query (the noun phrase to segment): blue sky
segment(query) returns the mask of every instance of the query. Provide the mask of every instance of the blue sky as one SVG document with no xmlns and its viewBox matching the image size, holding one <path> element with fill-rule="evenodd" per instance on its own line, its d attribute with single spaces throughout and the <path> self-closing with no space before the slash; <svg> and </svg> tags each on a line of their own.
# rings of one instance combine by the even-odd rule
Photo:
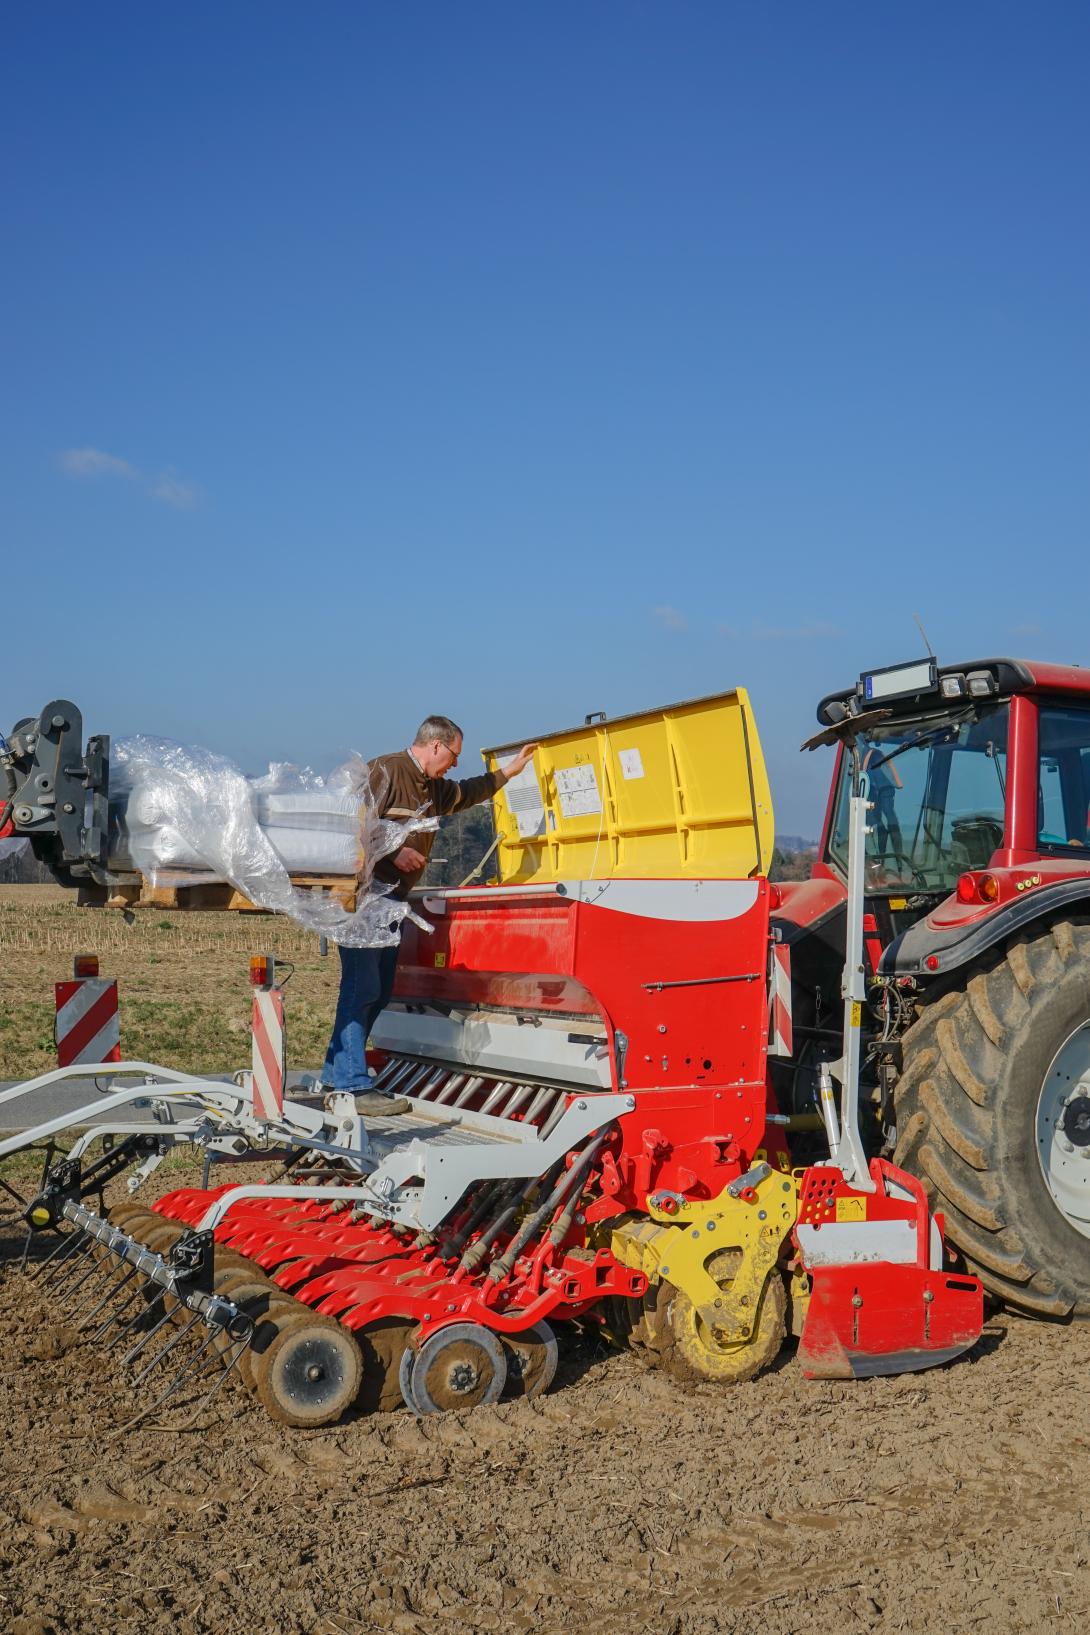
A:
<svg viewBox="0 0 1090 1635">
<path fill-rule="evenodd" d="M 346 751 L 390 749 L 432 708 L 463 720 L 470 746 L 743 684 L 754 696 L 782 831 L 817 833 L 828 765 L 796 753 L 820 694 L 920 650 L 915 612 L 944 660 L 1006 652 L 1087 661 L 1088 500 L 1090 13 L 1084 5 L 483 3 L 23 6 L 5 10 L 0 91 L 3 211 L 0 469 L 3 725 L 67 692 L 98 731 L 148 731 L 212 746 L 255 768 L 273 756 L 329 766 Z"/>
</svg>

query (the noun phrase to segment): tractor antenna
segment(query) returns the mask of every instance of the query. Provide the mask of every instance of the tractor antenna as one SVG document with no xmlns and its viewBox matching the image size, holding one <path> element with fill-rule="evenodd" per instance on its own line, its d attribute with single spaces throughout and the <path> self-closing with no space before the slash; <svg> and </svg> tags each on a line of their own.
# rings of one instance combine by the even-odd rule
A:
<svg viewBox="0 0 1090 1635">
<path fill-rule="evenodd" d="M 913 613 L 913 618 L 919 630 L 925 646 L 931 658 L 935 660 L 936 656 L 925 631 L 920 617 L 917 613 Z"/>
</svg>

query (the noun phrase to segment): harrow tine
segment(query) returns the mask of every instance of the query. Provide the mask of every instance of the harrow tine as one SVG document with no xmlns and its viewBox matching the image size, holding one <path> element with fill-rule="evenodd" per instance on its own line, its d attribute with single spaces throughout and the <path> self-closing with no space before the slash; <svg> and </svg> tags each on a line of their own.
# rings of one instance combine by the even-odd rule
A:
<svg viewBox="0 0 1090 1635">
<path fill-rule="evenodd" d="M 128 1424 L 126 1430 L 146 1419 L 166 1403 L 197 1370 L 201 1354 L 212 1338 L 212 1333 L 202 1345 L 196 1356 L 176 1377 L 159 1397 Z M 178 1430 L 192 1424 L 202 1410 L 212 1399 L 230 1375 L 238 1358 L 249 1343 L 248 1335 L 239 1345 L 236 1352 L 229 1361 L 221 1363 L 218 1375 L 209 1389 L 198 1398 L 188 1419 L 180 1426 L 162 1427 L 167 1429 Z"/>
<path fill-rule="evenodd" d="M 88 1250 L 93 1242 L 82 1228 L 70 1233 L 62 1233 L 60 1242 L 40 1264 L 37 1273 L 47 1283 L 52 1282 L 59 1270 L 68 1260 L 82 1241 L 87 1240 Z M 52 1265 L 54 1269 L 46 1276 L 46 1269 Z"/>
<path fill-rule="evenodd" d="M 162 1289 L 147 1305 L 143 1311 L 139 1311 L 120 1328 L 118 1334 L 108 1342 L 107 1350 L 114 1350 L 141 1322 L 150 1320 L 157 1307 L 161 1306 L 167 1291 Z M 159 1327 L 159 1320 L 155 1319 L 153 1327 Z M 125 1304 L 131 1304 L 131 1300 Z"/>
<path fill-rule="evenodd" d="M 138 1299 L 146 1292 L 144 1286 L 138 1286 L 121 1305 L 117 1311 L 111 1314 L 95 1333 L 91 1337 L 91 1345 L 99 1342 L 112 1326 L 120 1320 L 122 1314 Z M 137 1317 L 146 1314 L 147 1307 L 144 1313 L 137 1313 Z"/>
<path fill-rule="evenodd" d="M 191 1318 L 180 1328 L 176 1332 L 158 1354 L 143 1369 L 133 1382 L 134 1387 L 139 1386 L 152 1371 L 161 1364 L 163 1360 L 169 1353 L 200 1320 L 200 1313 L 194 1312 Z"/>
<path fill-rule="evenodd" d="M 108 1302 L 124 1287 L 137 1276 L 137 1267 L 132 1267 L 121 1279 L 110 1286 L 102 1297 L 88 1314 L 80 1325 L 80 1332 L 85 1332 L 90 1327 L 93 1320 Z"/>
<path fill-rule="evenodd" d="M 178 1372 L 166 1390 L 155 1402 L 149 1412 L 165 1403 L 191 1378 L 203 1372 L 202 1360 L 206 1351 L 212 1343 L 214 1336 L 211 1329 L 192 1357 Z M 224 1369 L 224 1375 L 228 1370 Z"/>
<path fill-rule="evenodd" d="M 121 1358 L 121 1367 L 127 1367 L 133 1363 L 165 1325 L 169 1324 L 173 1314 L 167 1310 L 162 1315 L 139 1341 Z"/>
<path fill-rule="evenodd" d="M 58 1283 L 54 1291 L 54 1297 L 63 1302 L 70 1302 L 76 1292 L 88 1282 L 93 1282 L 96 1277 L 116 1271 L 117 1263 L 108 1258 L 104 1258 L 100 1261 L 92 1261 L 91 1266 L 79 1277 L 67 1276 Z M 74 1263 L 77 1272 L 83 1264 L 85 1256 L 79 1256 Z"/>
</svg>

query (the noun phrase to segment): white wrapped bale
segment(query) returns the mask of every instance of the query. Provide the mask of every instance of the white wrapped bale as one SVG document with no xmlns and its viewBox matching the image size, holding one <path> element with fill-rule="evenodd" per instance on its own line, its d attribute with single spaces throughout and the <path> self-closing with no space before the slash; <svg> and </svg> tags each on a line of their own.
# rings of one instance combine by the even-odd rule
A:
<svg viewBox="0 0 1090 1635">
<path fill-rule="evenodd" d="M 419 814 L 409 821 L 395 822 L 376 815 L 383 791 L 372 790 L 367 764 L 356 760 L 324 781 L 309 771 L 276 765 L 261 779 L 249 780 L 227 760 L 205 750 L 144 737 L 118 741 L 114 746 L 111 797 L 111 868 L 138 871 L 153 885 L 178 885 L 178 870 L 202 881 L 227 881 L 256 905 L 281 913 L 345 946 L 381 946 L 394 942 L 409 905 L 389 897 L 390 886 L 372 881 L 373 869 L 379 859 L 397 852 L 415 832 L 436 829 L 437 819 Z M 358 885 L 354 912 L 327 894 L 293 886 L 292 874 L 355 877 Z"/>
</svg>

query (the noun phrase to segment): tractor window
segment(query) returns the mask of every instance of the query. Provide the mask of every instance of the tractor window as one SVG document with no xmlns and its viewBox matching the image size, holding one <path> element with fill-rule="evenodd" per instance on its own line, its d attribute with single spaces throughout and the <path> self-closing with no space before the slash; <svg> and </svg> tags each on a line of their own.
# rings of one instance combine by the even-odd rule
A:
<svg viewBox="0 0 1090 1635">
<path fill-rule="evenodd" d="M 866 888 L 872 891 L 949 893 L 965 870 L 985 867 L 1003 843 L 1005 824 L 1006 747 L 1008 712 L 1006 704 L 967 704 L 942 717 L 930 716 L 892 722 L 861 741 L 861 760 L 872 804 L 867 842 Z M 846 869 L 849 783 L 845 766 L 829 850 L 832 859 Z"/>
<path fill-rule="evenodd" d="M 1044 704 L 1039 709 L 1039 761 L 1038 842 L 1042 851 L 1053 855 L 1075 849 L 1081 852 L 1090 849 L 1088 830 L 1088 801 L 1090 791 L 1090 710 Z"/>
</svg>

